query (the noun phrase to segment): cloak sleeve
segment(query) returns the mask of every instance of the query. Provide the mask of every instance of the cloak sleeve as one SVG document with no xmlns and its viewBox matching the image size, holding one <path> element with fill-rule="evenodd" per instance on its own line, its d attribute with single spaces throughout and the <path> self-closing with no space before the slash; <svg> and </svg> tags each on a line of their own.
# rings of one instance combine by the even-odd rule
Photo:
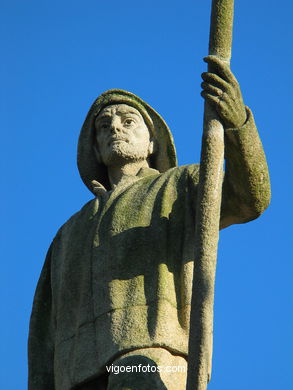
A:
<svg viewBox="0 0 293 390">
<path fill-rule="evenodd" d="M 237 129 L 225 129 L 225 159 L 226 163 L 222 199 L 220 228 L 224 228 L 232 224 L 245 223 L 258 217 L 268 207 L 270 200 L 270 183 L 268 169 L 264 152 L 255 124 L 252 112 L 246 106 L 247 114 L 247 120 L 241 128 Z"/>
<path fill-rule="evenodd" d="M 48 251 L 38 284 L 34 298 L 33 307 L 30 322 L 28 348 L 29 375 L 28 380 L 28 390 L 55 390 L 54 379 L 54 320 L 52 312 L 51 273 L 51 258 L 54 241 Z"/>
</svg>

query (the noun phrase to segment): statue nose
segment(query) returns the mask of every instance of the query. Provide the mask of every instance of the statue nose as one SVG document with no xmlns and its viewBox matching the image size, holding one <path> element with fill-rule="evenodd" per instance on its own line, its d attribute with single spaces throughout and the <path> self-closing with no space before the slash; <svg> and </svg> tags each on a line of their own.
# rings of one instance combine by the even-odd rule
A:
<svg viewBox="0 0 293 390">
<path fill-rule="evenodd" d="M 119 132 L 120 132 L 120 128 L 119 124 L 117 120 L 112 120 L 110 127 L 112 133 Z"/>
</svg>

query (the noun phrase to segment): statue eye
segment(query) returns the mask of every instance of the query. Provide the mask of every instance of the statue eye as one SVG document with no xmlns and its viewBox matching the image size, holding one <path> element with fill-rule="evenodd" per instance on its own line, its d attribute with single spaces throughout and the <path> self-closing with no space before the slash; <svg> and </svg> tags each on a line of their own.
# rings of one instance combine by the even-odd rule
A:
<svg viewBox="0 0 293 390">
<path fill-rule="evenodd" d="M 127 118 L 123 123 L 123 125 L 127 127 L 131 127 L 132 126 L 136 123 L 134 119 L 130 118 Z"/>
<path fill-rule="evenodd" d="M 101 123 L 99 127 L 102 129 L 107 129 L 109 126 L 110 125 L 106 122 L 102 122 L 104 123 Z"/>
</svg>

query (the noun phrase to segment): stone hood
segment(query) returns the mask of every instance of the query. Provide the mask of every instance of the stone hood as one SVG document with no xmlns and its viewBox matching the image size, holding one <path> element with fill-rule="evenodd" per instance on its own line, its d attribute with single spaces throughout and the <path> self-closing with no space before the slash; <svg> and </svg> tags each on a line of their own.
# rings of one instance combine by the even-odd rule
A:
<svg viewBox="0 0 293 390">
<path fill-rule="evenodd" d="M 95 129 L 94 125 L 96 117 L 103 108 L 108 105 L 121 103 L 130 105 L 139 110 L 156 141 L 156 150 L 149 160 L 150 167 L 162 172 L 166 171 L 170 168 L 177 166 L 176 152 L 172 135 L 167 125 L 161 116 L 145 102 L 135 95 L 126 91 L 117 89 L 113 89 L 105 92 L 98 97 L 91 106 L 81 130 L 79 138 L 78 147 L 77 162 L 80 175 L 83 181 L 90 191 L 94 193 L 91 182 L 95 180 L 102 184 L 108 191 L 110 188 L 106 166 L 98 162 L 93 151 Z"/>
</svg>

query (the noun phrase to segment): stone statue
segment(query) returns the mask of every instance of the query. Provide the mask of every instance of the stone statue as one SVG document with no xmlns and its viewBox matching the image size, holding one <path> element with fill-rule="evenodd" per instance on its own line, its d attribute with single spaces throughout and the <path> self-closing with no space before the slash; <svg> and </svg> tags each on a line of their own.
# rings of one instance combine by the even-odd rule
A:
<svg viewBox="0 0 293 390">
<path fill-rule="evenodd" d="M 185 389 L 192 276 L 194 253 L 197 190 L 199 165 L 194 164 L 178 167 L 172 136 L 167 125 L 158 113 L 134 94 L 121 90 L 111 90 L 102 94 L 92 105 L 81 130 L 78 148 L 78 165 L 81 177 L 95 197 L 65 223 L 58 232 L 49 249 L 36 291 L 30 325 L 29 348 L 29 390 L 159 389 L 178 390 Z M 216 109 L 225 129 L 225 142 L 226 166 L 223 187 L 220 228 L 249 221 L 258 217 L 269 204 L 270 196 L 269 177 L 264 153 L 250 109 L 243 104 L 240 88 L 228 65 L 215 56 L 210 56 L 205 59 L 216 71 L 203 73 L 202 96 Z"/>
</svg>

